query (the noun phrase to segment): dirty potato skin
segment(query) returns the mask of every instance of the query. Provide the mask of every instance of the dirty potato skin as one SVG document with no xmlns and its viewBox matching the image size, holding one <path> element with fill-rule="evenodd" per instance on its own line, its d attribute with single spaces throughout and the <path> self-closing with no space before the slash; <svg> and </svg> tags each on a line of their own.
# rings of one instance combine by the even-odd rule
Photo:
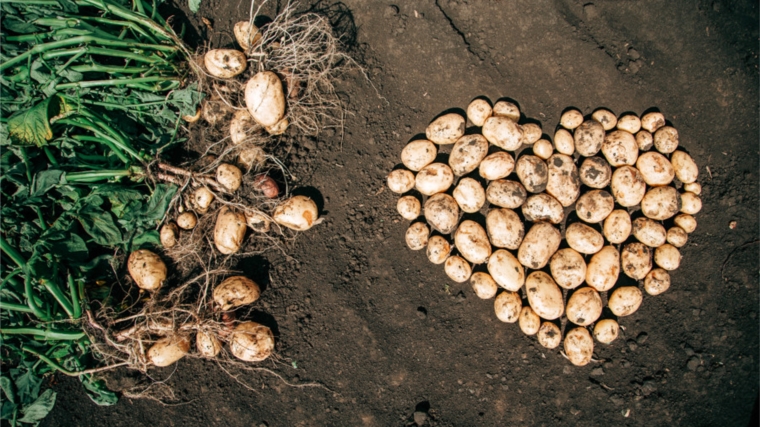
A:
<svg viewBox="0 0 760 427">
<path fill-rule="evenodd" d="M 563 207 L 567 207 L 573 204 L 577 199 L 580 193 L 580 186 L 581 182 L 577 168 L 574 163 L 572 157 L 562 154 L 554 154 L 546 161 L 548 172 L 545 188 L 546 192 L 558 200 Z"/>
<path fill-rule="evenodd" d="M 128 272 L 139 288 L 150 291 L 158 290 L 166 279 L 167 275 L 167 269 L 166 265 L 157 254 L 145 249 L 141 249 L 131 253 L 128 260 Z"/>
<path fill-rule="evenodd" d="M 608 162 L 602 158 L 597 156 L 593 156 L 585 159 L 581 165 L 579 173 L 580 181 L 587 186 L 597 189 L 601 189 L 607 187 L 610 183 L 612 175 L 612 171 Z"/>
<path fill-rule="evenodd" d="M 595 156 L 601 149 L 605 136 L 605 130 L 601 123 L 600 123 L 595 120 L 587 120 L 574 130 L 574 142 L 576 150 L 579 154 L 585 157 Z"/>
<path fill-rule="evenodd" d="M 520 181 L 528 192 L 535 193 L 540 193 L 546 189 L 548 178 L 548 171 L 547 164 L 539 157 L 532 155 L 523 155 L 517 161 L 515 169 Z"/>
<path fill-rule="evenodd" d="M 555 227 L 548 223 L 538 223 L 533 225 L 524 238 L 518 250 L 518 258 L 521 264 L 529 268 L 536 269 L 541 269 L 546 265 L 550 258 L 558 250 L 561 240 L 561 236 L 559 231 Z"/>
<path fill-rule="evenodd" d="M 520 183 L 515 181 L 499 179 L 491 182 L 486 189 L 486 198 L 489 203 L 496 206 L 504 208 L 515 209 L 523 205 L 527 197 L 527 192 L 524 186 Z"/>
<path fill-rule="evenodd" d="M 644 279 L 652 268 L 652 250 L 647 246 L 642 243 L 629 243 L 623 247 L 621 255 L 621 265 L 624 273 L 629 277 L 636 280 Z"/>
<path fill-rule="evenodd" d="M 252 280 L 244 276 L 232 276 L 227 278 L 213 289 L 213 299 L 222 311 L 226 311 L 236 307 L 250 304 L 259 299 L 261 292 L 260 287 Z"/>
</svg>

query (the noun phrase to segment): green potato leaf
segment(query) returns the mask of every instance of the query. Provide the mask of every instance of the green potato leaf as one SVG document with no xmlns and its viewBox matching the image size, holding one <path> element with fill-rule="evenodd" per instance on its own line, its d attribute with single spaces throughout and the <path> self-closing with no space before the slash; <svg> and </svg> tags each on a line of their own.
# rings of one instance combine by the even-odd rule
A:
<svg viewBox="0 0 760 427">
<path fill-rule="evenodd" d="M 34 424 L 45 418 L 52 409 L 55 403 L 56 397 L 56 393 L 51 389 L 47 389 L 30 405 L 22 409 L 24 416 L 18 422 Z"/>
<path fill-rule="evenodd" d="M 201 2 L 201 0 L 189 0 L 189 8 L 193 13 L 197 13 L 199 9 Z"/>
</svg>

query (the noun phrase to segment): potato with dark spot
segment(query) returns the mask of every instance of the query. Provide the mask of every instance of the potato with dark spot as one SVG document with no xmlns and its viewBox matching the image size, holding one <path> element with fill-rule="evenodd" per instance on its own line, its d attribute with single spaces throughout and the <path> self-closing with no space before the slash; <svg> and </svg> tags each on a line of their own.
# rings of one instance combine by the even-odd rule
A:
<svg viewBox="0 0 760 427">
<path fill-rule="evenodd" d="M 580 179 L 578 171 L 571 157 L 563 154 L 554 154 L 545 162 L 548 166 L 548 175 L 545 188 L 546 192 L 558 200 L 563 207 L 567 207 L 573 204 L 577 199 L 580 193 Z"/>
<path fill-rule="evenodd" d="M 615 130 L 606 135 L 601 149 L 604 156 L 613 167 L 617 167 L 625 165 L 634 165 L 638 157 L 638 146 L 633 135 L 625 131 L 619 130 Z"/>
<path fill-rule="evenodd" d="M 532 155 L 525 155 L 520 157 L 517 161 L 515 170 L 520 181 L 528 192 L 535 193 L 540 193 L 546 189 L 548 178 L 548 170 L 547 165 L 543 160 L 536 156 Z"/>
<path fill-rule="evenodd" d="M 526 279 L 525 286 L 529 304 L 536 314 L 542 318 L 548 320 L 553 320 L 559 318 L 564 312 L 564 304 L 562 292 L 550 275 L 542 271 L 533 271 Z"/>
<path fill-rule="evenodd" d="M 548 349 L 553 349 L 559 346 L 562 338 L 560 329 L 557 325 L 551 322 L 543 322 L 540 327 L 537 334 L 537 341 L 544 347 Z"/>
<path fill-rule="evenodd" d="M 252 280 L 244 276 L 232 276 L 227 278 L 214 288 L 213 293 L 213 300 L 223 312 L 238 307 L 251 304 L 259 299 L 261 292 L 260 287 Z"/>
<path fill-rule="evenodd" d="M 506 101 L 498 101 L 493 107 L 493 115 L 508 118 L 516 123 L 520 118 L 520 112 L 518 107 L 513 103 Z"/>
<path fill-rule="evenodd" d="M 594 254 L 601 250 L 604 244 L 604 238 L 600 233 L 591 227 L 579 222 L 568 225 L 565 231 L 565 239 L 570 247 L 583 254 Z"/>
<path fill-rule="evenodd" d="M 434 235 L 429 238 L 426 253 L 429 260 L 434 264 L 443 264 L 449 256 L 451 251 L 451 245 L 445 238 L 439 235 Z"/>
<path fill-rule="evenodd" d="M 405 239 L 408 247 L 412 250 L 421 250 L 427 246 L 430 232 L 426 224 L 422 222 L 412 223 L 405 233 Z"/>
<path fill-rule="evenodd" d="M 640 151 L 646 151 L 650 150 L 653 146 L 653 137 L 651 133 L 645 130 L 641 130 L 635 134 L 635 139 Z"/>
<path fill-rule="evenodd" d="M 580 181 L 587 186 L 592 188 L 599 189 L 607 187 L 610 183 L 612 175 L 612 170 L 608 162 L 602 158 L 597 156 L 586 158 L 581 165 L 579 175 Z"/>
<path fill-rule="evenodd" d="M 564 217 L 564 213 L 562 205 L 556 199 L 550 195 L 545 193 L 542 193 L 529 196 L 522 206 L 522 212 L 526 220 L 532 222 L 548 221 L 554 224 L 559 224 Z"/>
<path fill-rule="evenodd" d="M 474 272 L 470 279 L 470 283 L 473 290 L 478 297 L 482 299 L 489 299 L 494 297 L 498 290 L 498 286 L 491 276 L 487 273 L 481 272 Z"/>
<path fill-rule="evenodd" d="M 658 129 L 665 125 L 665 119 L 663 114 L 659 112 L 653 112 L 645 114 L 641 118 L 641 127 L 650 133 L 654 133 Z"/>
<path fill-rule="evenodd" d="M 649 190 L 641 200 L 641 210 L 644 215 L 649 218 L 660 221 L 668 219 L 677 214 L 680 208 L 682 208 L 677 190 L 674 187 L 666 186 L 656 187 Z"/>
<path fill-rule="evenodd" d="M 619 326 L 617 322 L 613 319 L 603 319 L 596 323 L 594 327 L 593 332 L 594 337 L 598 341 L 604 344 L 609 344 L 617 338 L 619 330 Z"/>
<path fill-rule="evenodd" d="M 598 292 L 594 289 L 590 287 L 583 287 L 572 293 L 568 300 L 566 310 L 566 314 L 569 321 L 580 326 L 587 326 L 596 321 L 601 315 L 603 307 L 602 300 Z"/>
<path fill-rule="evenodd" d="M 677 130 L 670 126 L 664 126 L 654 131 L 654 145 L 657 150 L 662 153 L 667 154 L 674 152 L 679 144 L 679 139 Z"/>
<path fill-rule="evenodd" d="M 474 99 L 468 106 L 466 112 L 468 118 L 474 125 L 478 127 L 482 127 L 486 119 L 491 117 L 493 110 L 489 102 L 483 99 Z"/>
<path fill-rule="evenodd" d="M 579 218 L 585 222 L 594 224 L 604 221 L 614 209 L 614 199 L 607 191 L 601 190 L 592 190 L 581 196 L 576 203 L 576 212 Z"/>
<path fill-rule="evenodd" d="M 564 289 L 574 289 L 584 282 L 587 271 L 587 267 L 583 256 L 572 248 L 559 249 L 551 258 L 550 263 L 550 268 L 551 274 L 557 284 Z"/>
<path fill-rule="evenodd" d="M 507 323 L 514 323 L 518 321 L 522 307 L 522 301 L 520 297 L 516 292 L 504 291 L 497 296 L 494 302 L 494 308 L 497 318 L 501 321 Z"/>
<path fill-rule="evenodd" d="M 632 224 L 630 216 L 626 210 L 619 209 L 621 210 L 615 210 L 605 219 L 603 227 L 603 233 L 605 237 L 610 243 L 617 244 L 624 242 L 629 237 L 632 230 Z"/>
<path fill-rule="evenodd" d="M 432 196 L 425 202 L 424 211 L 424 215 L 427 221 L 434 229 L 439 231 L 444 234 L 449 234 L 453 232 L 457 225 L 459 218 L 459 208 L 454 198 L 444 193 L 439 193 Z"/>
<path fill-rule="evenodd" d="M 449 156 L 449 165 L 455 175 L 460 176 L 468 174 L 478 167 L 487 154 L 489 145 L 488 142 L 482 135 L 475 134 L 473 135 L 466 135 L 460 138 L 455 144 Z"/>
<path fill-rule="evenodd" d="M 486 120 L 482 128 L 482 134 L 490 143 L 507 151 L 513 151 L 518 149 L 522 144 L 523 132 L 521 127 L 514 121 L 509 118 L 500 116 L 493 116 Z"/>
<path fill-rule="evenodd" d="M 473 264 L 480 264 L 485 262 L 491 254 L 491 246 L 485 231 L 478 223 L 470 220 L 466 220 L 461 222 L 454 235 L 454 240 L 455 246 L 465 259 Z"/>
<path fill-rule="evenodd" d="M 555 227 L 548 223 L 537 223 L 533 225 L 524 238 L 518 250 L 518 259 L 522 265 L 532 269 L 541 269 L 546 265 L 550 258 L 558 250 L 561 240 L 561 234 Z"/>
<path fill-rule="evenodd" d="M 613 172 L 611 182 L 611 186 L 612 194 L 619 205 L 626 207 L 634 206 L 640 203 L 646 192 L 646 184 L 641 174 L 637 169 L 630 166 L 622 166 Z"/>
<path fill-rule="evenodd" d="M 617 119 L 615 115 L 610 111 L 606 109 L 600 108 L 592 113 L 592 118 L 602 124 L 605 131 L 609 131 L 615 128 L 617 124 Z"/>
<path fill-rule="evenodd" d="M 464 258 L 454 255 L 446 260 L 444 264 L 444 270 L 448 277 L 455 282 L 460 283 L 466 282 L 470 277 L 472 272 L 471 267 Z"/>
<path fill-rule="evenodd" d="M 491 244 L 497 248 L 518 249 L 523 239 L 525 233 L 523 223 L 518 216 L 513 210 L 506 208 L 498 208 L 496 209 L 491 209 L 486 216 L 486 228 Z"/>
<path fill-rule="evenodd" d="M 589 120 L 582 123 L 574 132 L 574 143 L 576 151 L 581 155 L 585 157 L 595 156 L 601 149 L 605 136 L 605 131 L 602 125 L 595 120 Z"/>
<path fill-rule="evenodd" d="M 660 224 L 648 218 L 638 218 L 633 221 L 632 225 L 633 235 L 642 243 L 650 247 L 655 248 L 660 246 L 665 243 L 667 234 L 665 228 Z"/>
<path fill-rule="evenodd" d="M 504 208 L 515 209 L 520 207 L 525 201 L 527 197 L 527 193 L 523 185 L 516 181 L 499 179 L 491 182 L 486 189 L 486 198 L 490 204 Z"/>
<path fill-rule="evenodd" d="M 539 331 L 541 323 L 541 318 L 528 306 L 524 306 L 521 310 L 519 320 L 519 325 L 522 332 L 529 336 L 534 335 Z"/>
<path fill-rule="evenodd" d="M 623 247 L 621 255 L 621 265 L 624 273 L 629 277 L 636 280 L 644 279 L 652 268 L 652 252 L 650 248 L 642 243 L 629 243 Z"/>
<path fill-rule="evenodd" d="M 426 135 L 427 139 L 437 144 L 442 145 L 453 144 L 464 135 L 465 127 L 465 119 L 461 116 L 454 113 L 450 113 L 439 117 L 429 124 L 426 130 Z"/>
</svg>

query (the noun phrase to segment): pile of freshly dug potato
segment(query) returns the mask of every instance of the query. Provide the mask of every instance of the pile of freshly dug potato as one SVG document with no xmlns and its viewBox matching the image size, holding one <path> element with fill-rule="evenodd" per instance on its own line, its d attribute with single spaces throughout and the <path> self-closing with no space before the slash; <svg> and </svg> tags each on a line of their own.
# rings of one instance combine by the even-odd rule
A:
<svg viewBox="0 0 760 427">
<path fill-rule="evenodd" d="M 642 289 L 652 296 L 666 291 L 670 285 L 670 272 L 678 268 L 681 258 L 679 251 L 697 225 L 694 216 L 701 208 L 698 167 L 688 153 L 679 149 L 678 133 L 659 112 L 617 117 L 606 109 L 598 109 L 588 118 L 575 108 L 563 112 L 552 142 L 543 138 L 541 126 L 533 122 L 521 123 L 519 107 L 503 100 L 492 106 L 486 99 L 476 99 L 467 107 L 467 119 L 474 125 L 473 132 L 466 132 L 466 118 L 456 113 L 441 115 L 426 128 L 426 139 L 409 142 L 400 155 L 405 168 L 392 171 L 387 180 L 390 190 L 403 195 L 396 206 L 400 216 L 413 222 L 406 232 L 406 242 L 412 250 L 425 249 L 430 262 L 443 265 L 447 275 L 456 282 L 470 282 L 478 298 L 495 298 L 494 308 L 499 321 L 518 324 L 526 335 L 535 335 L 542 346 L 556 349 L 562 340 L 561 322 L 566 315 L 567 323 L 563 352 L 574 365 L 583 366 L 591 361 L 594 347 L 590 326 L 597 341 L 608 345 L 618 337 L 618 318 L 633 314 L 643 302 Z M 447 163 L 436 162 L 440 148 L 451 146 Z M 621 270 L 630 283 L 618 283 Z"/>
</svg>

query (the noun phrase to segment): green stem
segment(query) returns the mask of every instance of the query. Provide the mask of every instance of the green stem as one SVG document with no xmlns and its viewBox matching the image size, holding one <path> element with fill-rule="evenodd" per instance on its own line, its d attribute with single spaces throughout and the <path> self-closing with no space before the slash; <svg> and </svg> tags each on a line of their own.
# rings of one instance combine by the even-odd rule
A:
<svg viewBox="0 0 760 427">
<path fill-rule="evenodd" d="M 57 50 L 45 52 L 42 56 L 43 59 L 51 59 L 59 57 L 78 54 L 85 53 L 130 59 L 135 61 L 153 64 L 164 61 L 163 59 L 156 57 L 146 57 L 146 56 L 130 52 L 112 49 L 84 46 L 85 47 Z"/>
<path fill-rule="evenodd" d="M 20 304 L 12 303 L 10 302 L 0 301 L 0 309 L 5 310 L 21 312 L 26 313 L 32 313 L 32 310 L 27 306 Z"/>
<path fill-rule="evenodd" d="M 154 21 L 158 21 L 164 24 L 163 19 L 154 16 L 152 20 L 146 16 L 142 16 L 138 14 L 120 6 L 100 0 L 75 0 L 77 4 L 82 4 L 102 8 L 104 7 L 118 17 L 137 23 L 146 27 L 159 37 L 165 40 L 173 40 L 172 36 L 163 28 Z"/>
<path fill-rule="evenodd" d="M 10 257 L 18 266 L 23 268 L 26 264 L 26 261 L 22 255 L 6 241 L 4 237 L 0 236 L 0 250 L 6 253 L 6 255 Z"/>
<path fill-rule="evenodd" d="M 40 279 L 40 283 L 44 286 L 49 293 L 53 295 L 53 296 L 59 304 L 64 310 L 71 318 L 76 318 L 74 315 L 74 310 L 72 304 L 65 295 L 60 288 L 57 283 L 47 279 Z"/>
<path fill-rule="evenodd" d="M 121 170 L 108 170 L 96 171 L 78 172 L 66 173 L 65 178 L 67 182 L 96 182 L 105 179 L 134 176 L 138 173 L 132 169 L 125 169 Z"/>
<path fill-rule="evenodd" d="M 45 221 L 41 210 L 39 206 L 33 204 L 32 208 L 36 213 L 38 217 L 38 219 L 40 223 L 40 228 L 41 228 L 43 232 L 47 230 L 49 228 L 48 227 Z"/>
<path fill-rule="evenodd" d="M 48 160 L 54 167 L 58 167 L 59 165 L 57 160 L 54 156 L 52 152 L 50 150 L 48 146 L 43 146 L 43 150 L 48 159 Z"/>
<path fill-rule="evenodd" d="M 74 341 L 80 339 L 85 336 L 84 332 L 62 331 L 58 331 L 50 329 L 24 328 L 0 328 L 0 334 L 5 335 L 30 335 L 52 340 L 69 340 Z"/>
<path fill-rule="evenodd" d="M 27 304 L 36 317 L 41 320 L 46 321 L 50 320 L 50 317 L 39 308 L 35 302 L 32 284 L 32 281 L 28 272 L 25 272 L 25 296 L 27 300 Z"/>
<path fill-rule="evenodd" d="M 137 25 L 133 22 L 127 21 L 114 20 L 100 17 L 81 17 L 84 19 L 103 24 L 119 26 L 126 27 L 132 30 L 149 39 L 150 42 L 153 43 L 158 44 L 158 41 L 149 33 Z"/>
<path fill-rule="evenodd" d="M 175 78 L 161 77 L 143 77 L 139 78 L 113 79 L 102 80 L 84 81 L 69 83 L 57 84 L 54 89 L 61 91 L 68 89 L 77 88 L 106 87 L 107 86 L 127 86 L 129 87 L 141 85 L 143 83 L 172 82 L 179 84 L 179 80 Z"/>
<path fill-rule="evenodd" d="M 71 138 L 79 141 L 92 142 L 96 142 L 101 143 L 109 147 L 114 153 L 123 163 L 128 164 L 130 163 L 129 158 L 112 142 L 108 139 L 104 138 L 93 137 L 84 135 L 75 135 Z"/>
<path fill-rule="evenodd" d="M 111 73 L 117 73 L 134 74 L 146 72 L 149 68 L 137 67 L 109 66 L 102 65 L 98 64 L 89 64 L 87 65 L 76 65 L 71 67 L 71 70 L 82 73 L 90 72 Z"/>
<path fill-rule="evenodd" d="M 0 284 L 0 290 L 6 287 L 6 283 L 10 283 L 17 292 L 21 290 L 20 284 L 13 278 L 17 275 L 23 272 L 22 268 L 17 268 L 12 271 L 5 277 Z"/>
<path fill-rule="evenodd" d="M 82 314 L 81 310 L 81 306 L 79 298 L 79 292 L 72 275 L 69 273 L 67 278 L 69 289 L 69 293 L 71 296 L 74 318 L 76 319 L 80 318 Z"/>
<path fill-rule="evenodd" d="M 51 367 L 65 375 L 70 376 L 74 376 L 87 375 L 128 365 L 128 362 L 122 362 L 111 365 L 90 369 L 78 371 L 71 371 L 65 368 L 45 355 L 28 346 L 24 345 L 21 349 L 37 356 Z"/>
<path fill-rule="evenodd" d="M 114 144 L 116 149 L 113 151 L 127 164 L 129 159 L 123 160 L 125 157 L 124 152 L 126 152 L 137 160 L 142 161 L 140 154 L 131 147 L 125 140 L 108 135 L 106 135 L 100 128 L 108 125 L 102 124 L 105 126 L 98 126 L 89 119 L 100 121 L 95 117 L 87 114 L 83 114 L 84 117 L 76 119 L 62 119 L 57 121 L 57 123 L 72 125 L 91 131 L 97 136 L 109 140 Z"/>
</svg>

